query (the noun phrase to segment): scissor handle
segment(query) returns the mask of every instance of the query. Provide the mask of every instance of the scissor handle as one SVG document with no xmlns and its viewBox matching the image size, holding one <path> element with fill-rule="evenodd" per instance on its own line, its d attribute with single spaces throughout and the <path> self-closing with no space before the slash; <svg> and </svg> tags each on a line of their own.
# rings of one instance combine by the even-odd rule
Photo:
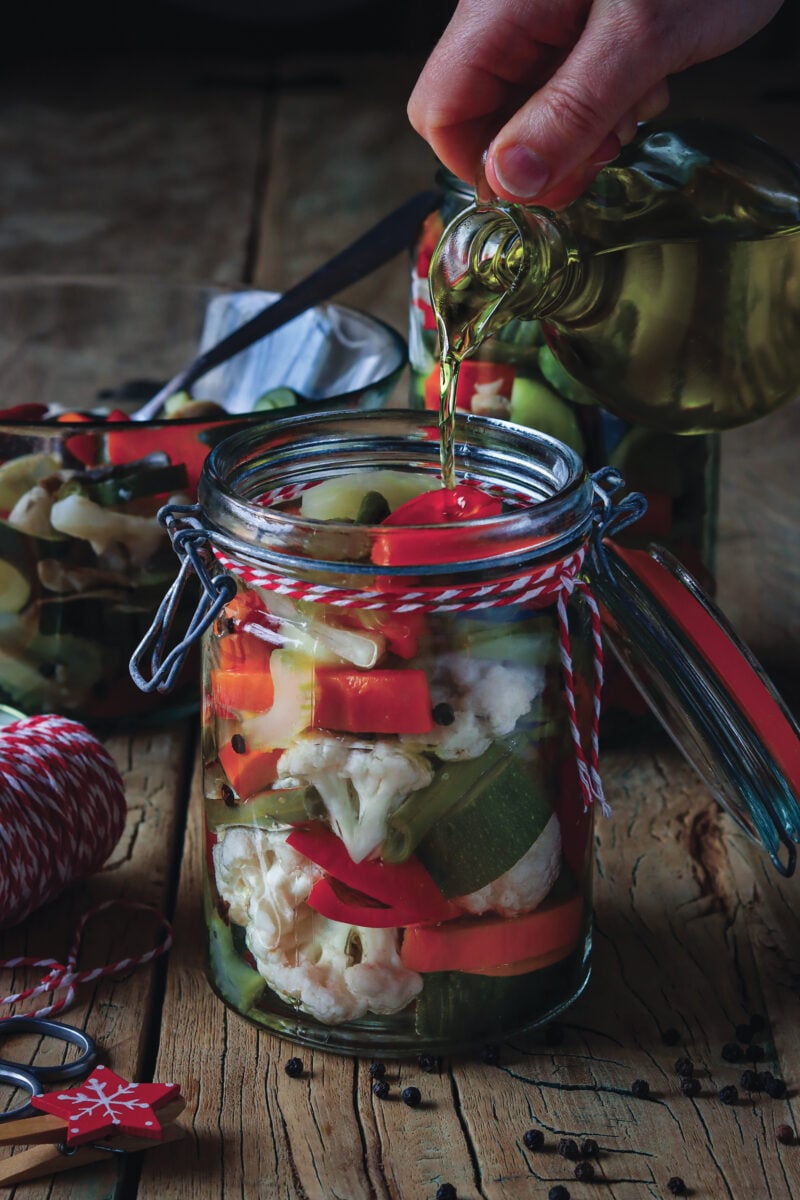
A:
<svg viewBox="0 0 800 1200">
<path fill-rule="evenodd" d="M 37 1111 L 30 1102 L 34 1097 L 42 1094 L 43 1090 L 41 1083 L 31 1072 L 12 1063 L 0 1059 L 0 1084 L 13 1088 L 17 1088 L 27 1091 L 29 1099 L 17 1107 L 0 1111 L 0 1123 L 6 1122 L 34 1115 Z"/>
<path fill-rule="evenodd" d="M 97 1061 L 97 1047 L 93 1039 L 81 1029 L 43 1018 L 19 1016 L 0 1021 L 0 1038 L 27 1032 L 77 1045 L 82 1052 L 78 1058 L 70 1062 L 48 1066 L 29 1065 L 0 1059 L 0 1078 L 8 1082 L 7 1071 L 22 1071 L 23 1075 L 28 1075 L 41 1082 L 70 1080 L 88 1073 Z"/>
</svg>

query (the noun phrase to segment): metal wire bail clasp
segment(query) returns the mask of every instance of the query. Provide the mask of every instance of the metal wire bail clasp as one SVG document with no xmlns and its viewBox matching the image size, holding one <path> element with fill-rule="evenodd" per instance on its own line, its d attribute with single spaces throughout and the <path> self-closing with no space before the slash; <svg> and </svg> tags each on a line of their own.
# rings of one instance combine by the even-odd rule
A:
<svg viewBox="0 0 800 1200">
<path fill-rule="evenodd" d="M 129 670 L 134 683 L 143 692 L 169 692 L 192 647 L 235 593 L 237 585 L 231 576 L 222 573 L 212 578 L 208 571 L 205 547 L 210 539 L 198 516 L 202 511 L 199 505 L 166 505 L 158 511 L 157 519 L 167 530 L 174 550 L 181 563 L 179 572 L 160 604 L 149 629 L 131 657 Z M 199 579 L 202 590 L 195 611 L 181 640 L 168 652 L 166 646 L 178 608 L 192 573 Z M 149 679 L 143 672 L 149 668 Z"/>
<path fill-rule="evenodd" d="M 591 558 L 600 570 L 608 568 L 603 544 L 604 539 L 617 534 L 637 521 L 647 510 L 647 500 L 641 492 L 631 492 L 615 503 L 612 497 L 626 484 L 622 476 L 614 467 L 606 466 L 594 472 L 591 477 L 594 491 L 594 526 L 591 539 Z"/>
</svg>

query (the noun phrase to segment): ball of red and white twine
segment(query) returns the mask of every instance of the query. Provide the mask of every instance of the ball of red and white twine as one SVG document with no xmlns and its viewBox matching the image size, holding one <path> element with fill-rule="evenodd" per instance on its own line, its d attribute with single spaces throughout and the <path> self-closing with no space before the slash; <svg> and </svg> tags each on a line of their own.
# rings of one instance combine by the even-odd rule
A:
<svg viewBox="0 0 800 1200">
<path fill-rule="evenodd" d="M 123 833 L 127 811 L 122 780 L 113 759 L 101 742 L 82 724 L 60 716 L 44 715 L 14 721 L 0 731 L 0 930 L 20 924 L 33 911 L 56 898 L 69 884 L 96 872 L 108 858 Z M 121 901 L 108 901 L 83 915 L 65 966 L 53 959 L 15 958 L 0 961 L 0 967 L 49 967 L 48 973 L 38 985 L 0 999 L 0 1004 L 13 1004 L 36 995 L 65 991 L 62 997 L 34 1014 L 43 1016 L 66 1007 L 74 997 L 74 984 L 133 967 L 164 953 L 171 943 L 171 930 L 161 914 L 148 905 Z M 96 913 L 116 905 L 154 912 L 164 926 L 165 936 L 158 948 L 143 955 L 82 972 L 75 969 L 84 925 Z"/>
</svg>

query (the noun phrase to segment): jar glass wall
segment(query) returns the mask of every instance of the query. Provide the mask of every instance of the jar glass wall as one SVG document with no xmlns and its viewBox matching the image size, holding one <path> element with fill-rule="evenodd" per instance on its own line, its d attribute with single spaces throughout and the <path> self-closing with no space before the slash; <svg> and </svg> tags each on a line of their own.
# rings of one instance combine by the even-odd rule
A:
<svg viewBox="0 0 800 1200">
<path fill-rule="evenodd" d="M 203 760 L 207 841 L 205 898 L 212 986 L 242 1015 L 298 1042 L 357 1054 L 448 1052 L 544 1023 L 573 1001 L 588 981 L 590 952 L 592 808 L 581 785 L 574 736 L 591 756 L 594 674 L 591 612 L 580 590 L 551 583 L 576 577 L 592 520 L 592 485 L 575 454 L 553 440 L 494 421 L 458 420 L 459 475 L 504 498 L 499 516 L 447 526 L 392 527 L 325 520 L 362 472 L 380 470 L 400 488 L 438 485 L 438 444 L 434 419 L 397 411 L 276 424 L 269 432 L 231 437 L 211 455 L 199 490 L 217 567 L 236 578 L 236 591 L 204 638 Z M 567 679 L 562 662 L 565 644 L 573 667 Z"/>
</svg>

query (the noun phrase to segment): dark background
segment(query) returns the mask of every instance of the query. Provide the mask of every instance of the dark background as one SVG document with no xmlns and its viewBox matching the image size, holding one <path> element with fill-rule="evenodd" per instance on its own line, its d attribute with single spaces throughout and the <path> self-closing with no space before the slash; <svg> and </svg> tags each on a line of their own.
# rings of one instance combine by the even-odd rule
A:
<svg viewBox="0 0 800 1200">
<path fill-rule="evenodd" d="M 266 60 L 302 50 L 334 54 L 381 49 L 405 53 L 425 53 L 441 33 L 455 5 L 453 0 L 292 0 L 109 0 L 102 4 L 93 0 L 59 0 L 58 3 L 3 5 L 5 30 L 0 41 L 0 62 L 17 65 L 28 57 L 82 55 L 92 52 L 115 54 L 150 52 L 191 53 L 207 50 Z M 800 0 L 788 0 L 768 27 L 733 54 L 800 62 Z"/>
</svg>

